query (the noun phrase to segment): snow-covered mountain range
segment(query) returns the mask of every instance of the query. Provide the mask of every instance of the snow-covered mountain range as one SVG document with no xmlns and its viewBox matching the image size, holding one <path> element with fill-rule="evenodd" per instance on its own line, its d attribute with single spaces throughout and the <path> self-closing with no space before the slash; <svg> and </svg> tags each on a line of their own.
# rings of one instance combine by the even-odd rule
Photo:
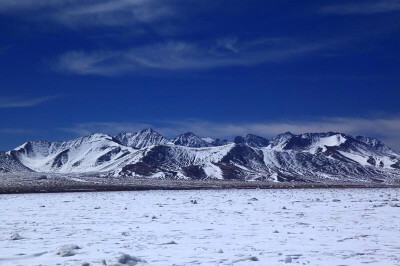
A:
<svg viewBox="0 0 400 266">
<path fill-rule="evenodd" d="M 232 141 L 207 138 L 201 138 L 190 132 L 178 136 L 171 141 L 152 129 L 147 129 L 134 133 L 121 133 L 115 136 L 98 133 L 72 140 L 59 142 L 37 141 L 30 141 L 6 153 L 0 153 L 0 172 L 18 172 L 31 171 L 47 173 L 84 173 L 95 172 L 107 176 L 125 176 L 143 178 L 195 179 L 225 179 L 285 181 L 321 182 L 325 180 L 342 182 L 346 181 L 391 182 L 400 180 L 400 154 L 376 139 L 365 137 L 355 137 L 344 134 L 331 132 L 325 133 L 311 133 L 296 135 L 289 133 L 281 134 L 270 140 L 251 134 L 241 137 L 237 137 Z"/>
</svg>

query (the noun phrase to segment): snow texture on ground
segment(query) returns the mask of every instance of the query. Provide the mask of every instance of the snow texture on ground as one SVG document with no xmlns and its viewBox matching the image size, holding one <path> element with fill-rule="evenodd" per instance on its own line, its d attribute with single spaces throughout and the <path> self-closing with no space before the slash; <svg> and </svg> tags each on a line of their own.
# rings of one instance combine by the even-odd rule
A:
<svg viewBox="0 0 400 266">
<path fill-rule="evenodd" d="M 108 192 L 76 193 L 0 195 L 0 265 L 88 265 L 101 265 L 103 260 L 108 264 L 129 260 L 134 265 L 304 265 L 400 265 L 400 189 L 310 189 L 278 190 L 219 190 Z"/>
</svg>

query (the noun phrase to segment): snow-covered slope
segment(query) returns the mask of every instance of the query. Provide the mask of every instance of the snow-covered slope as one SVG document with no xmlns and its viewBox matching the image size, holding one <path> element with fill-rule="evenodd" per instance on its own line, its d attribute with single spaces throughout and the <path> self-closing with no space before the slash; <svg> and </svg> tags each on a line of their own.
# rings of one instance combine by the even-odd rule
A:
<svg viewBox="0 0 400 266">
<path fill-rule="evenodd" d="M 145 129 L 135 133 L 121 133 L 116 136 L 115 135 L 115 139 L 119 141 L 121 144 L 139 149 L 156 145 L 165 144 L 171 143 L 170 142 L 170 141 L 154 130 L 150 128 L 149 129 Z"/>
<path fill-rule="evenodd" d="M 180 135 L 171 142 L 152 129 L 147 129 L 136 133 L 122 133 L 114 137 L 103 134 L 95 134 L 64 142 L 30 141 L 4 155 L 4 161 L 12 164 L 11 171 L 20 171 L 30 169 L 40 172 L 78 173 L 89 172 L 98 172 L 112 176 L 127 176 L 153 178 L 190 179 L 206 179 L 210 178 L 227 179 L 318 182 L 326 180 L 343 182 L 347 181 L 400 182 L 400 154 L 391 149 L 378 140 L 364 137 L 355 137 L 340 133 L 311 133 L 296 135 L 289 133 L 281 134 L 269 141 L 264 138 L 250 134 L 244 137 L 237 137 L 233 142 L 217 140 L 209 143 L 191 133 Z"/>
<path fill-rule="evenodd" d="M 95 134 L 68 141 L 60 142 L 34 141 L 30 141 L 15 149 L 8 153 L 19 160 L 25 166 L 35 171 L 42 172 L 59 172 L 63 173 L 74 172 L 97 172 L 110 170 L 126 160 L 126 156 L 132 157 L 137 151 L 132 148 L 120 145 L 117 141 L 110 136 L 103 134 Z"/>
<path fill-rule="evenodd" d="M 202 147 L 206 147 L 211 146 L 211 144 L 202 139 L 198 137 L 193 133 L 192 132 L 189 132 L 179 135 L 171 141 L 176 145 L 190 147 L 198 147 L 196 148 Z"/>
</svg>

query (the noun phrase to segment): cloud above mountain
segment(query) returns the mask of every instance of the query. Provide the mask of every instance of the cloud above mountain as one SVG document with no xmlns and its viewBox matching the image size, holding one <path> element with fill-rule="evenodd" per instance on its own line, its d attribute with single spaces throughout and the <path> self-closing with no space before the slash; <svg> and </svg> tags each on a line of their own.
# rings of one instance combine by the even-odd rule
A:
<svg viewBox="0 0 400 266">
<path fill-rule="evenodd" d="M 45 96 L 43 97 L 34 97 L 30 98 L 18 97 L 0 97 L 0 108 L 15 108 L 32 107 L 49 101 L 57 98 L 61 96 Z"/>
</svg>

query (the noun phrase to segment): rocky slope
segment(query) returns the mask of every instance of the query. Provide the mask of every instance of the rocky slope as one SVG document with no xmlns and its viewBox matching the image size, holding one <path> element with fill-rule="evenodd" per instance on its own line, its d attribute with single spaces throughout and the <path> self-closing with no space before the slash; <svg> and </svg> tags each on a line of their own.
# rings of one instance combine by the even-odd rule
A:
<svg viewBox="0 0 400 266">
<path fill-rule="evenodd" d="M 32 172 L 32 170 L 28 168 L 21 163 L 17 159 L 13 158 L 10 154 L 4 152 L 0 152 L 0 173 L 4 173 L 23 172 Z"/>
</svg>

